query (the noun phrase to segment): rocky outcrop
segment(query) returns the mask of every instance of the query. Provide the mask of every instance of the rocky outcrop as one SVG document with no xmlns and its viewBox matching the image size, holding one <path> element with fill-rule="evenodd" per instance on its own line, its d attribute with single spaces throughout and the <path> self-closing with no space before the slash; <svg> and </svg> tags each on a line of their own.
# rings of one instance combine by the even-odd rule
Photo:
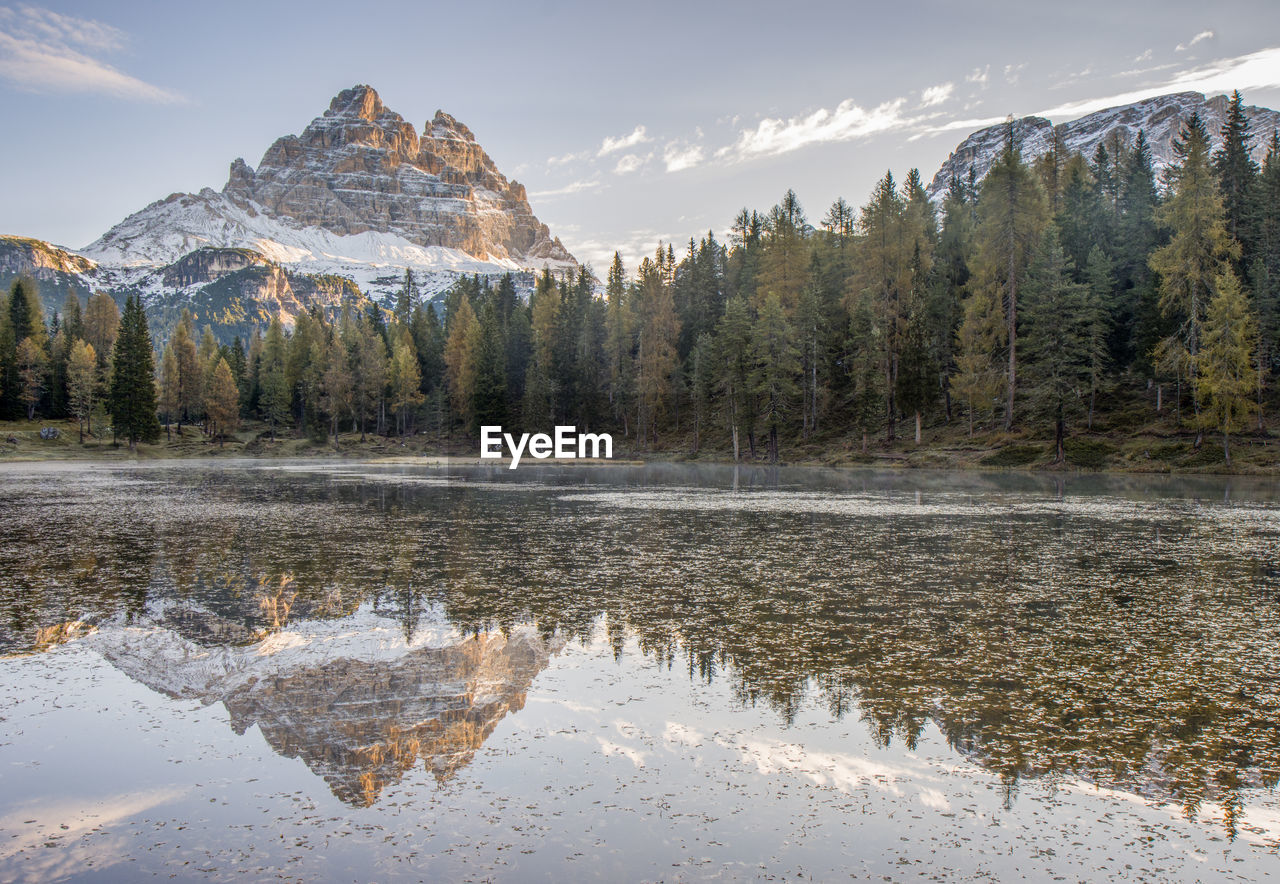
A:
<svg viewBox="0 0 1280 884">
<path fill-rule="evenodd" d="M 1173 161 L 1173 145 L 1183 124 L 1193 112 L 1198 112 L 1205 123 L 1215 147 L 1220 143 L 1220 131 L 1225 120 L 1229 101 L 1224 94 L 1207 99 L 1202 93 L 1186 92 L 1155 97 L 1131 104 L 1102 110 L 1073 121 L 1056 125 L 1042 117 L 1029 116 L 1014 121 L 1014 140 L 1025 162 L 1040 156 L 1052 149 L 1056 136 L 1061 138 L 1068 150 L 1092 158 L 1098 146 L 1115 138 L 1131 145 L 1140 130 L 1144 132 L 1157 173 Z M 973 132 L 954 150 L 935 175 L 927 189 L 931 197 L 940 199 L 954 175 L 964 181 L 972 168 L 976 180 L 982 180 L 1003 149 L 1006 135 L 1006 123 Z M 1271 131 L 1280 127 L 1280 113 L 1267 108 L 1245 107 L 1254 137 L 1253 155 L 1259 162 L 1264 158 Z"/>
<path fill-rule="evenodd" d="M 227 274 L 253 266 L 270 264 L 268 260 L 259 253 L 246 249 L 202 248 L 192 252 L 163 269 L 162 278 L 166 286 L 183 287 L 211 282 Z"/>
<path fill-rule="evenodd" d="M 441 110 L 421 132 L 385 106 L 372 88 L 358 85 L 335 96 L 328 110 L 297 135 L 283 136 L 268 148 L 255 170 L 242 159 L 233 161 L 224 190 L 172 195 L 130 216 L 84 250 L 101 262 L 130 266 L 171 263 L 200 247 L 252 249 L 285 266 L 341 273 L 369 266 L 476 272 L 576 268 L 577 261 L 533 214 L 523 186 L 504 177 L 467 127 Z"/>
<path fill-rule="evenodd" d="M 0 289 L 7 291 L 12 282 L 22 276 L 34 279 L 41 297 L 46 315 L 52 315 L 52 311 L 61 311 L 69 287 L 83 300 L 90 291 L 90 280 L 97 269 L 94 262 L 82 256 L 40 240 L 15 236 L 0 236 Z"/>
</svg>

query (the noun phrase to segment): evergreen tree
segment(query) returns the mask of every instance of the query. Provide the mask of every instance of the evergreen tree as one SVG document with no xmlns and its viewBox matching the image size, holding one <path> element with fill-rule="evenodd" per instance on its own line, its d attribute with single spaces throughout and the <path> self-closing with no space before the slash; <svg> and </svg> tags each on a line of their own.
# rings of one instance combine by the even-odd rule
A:
<svg viewBox="0 0 1280 884">
<path fill-rule="evenodd" d="M 1026 286 L 1027 316 L 1026 352 L 1028 391 L 1027 397 L 1032 413 L 1050 420 L 1054 428 L 1056 463 L 1065 463 L 1065 436 L 1068 422 L 1083 412 L 1082 393 L 1089 388 L 1090 374 L 1085 286 L 1071 281 L 1067 261 L 1057 240 L 1056 231 L 1049 229 L 1035 253 Z"/>
<path fill-rule="evenodd" d="M 128 441 L 130 449 L 136 451 L 138 441 L 155 442 L 159 436 L 154 375 L 154 360 L 149 329 L 140 297 L 132 295 L 127 299 L 112 355 L 112 373 L 109 406 L 116 434 L 124 436 Z"/>
<path fill-rule="evenodd" d="M 638 418 L 639 437 L 656 445 L 658 440 L 658 426 L 671 402 L 674 376 L 678 370 L 677 347 L 679 327 L 665 264 L 646 260 L 640 266 L 636 297 L 639 323 L 636 368 L 639 405 Z"/>
<path fill-rule="evenodd" d="M 89 297 L 83 317 L 84 337 L 95 349 L 100 361 L 100 370 L 105 372 L 112 349 L 120 329 L 121 319 L 120 311 L 115 300 L 106 293 L 98 292 Z"/>
<path fill-rule="evenodd" d="M 158 401 L 159 412 L 164 415 L 164 426 L 167 438 L 171 439 L 170 425 L 175 417 L 181 418 L 181 382 L 176 355 L 171 341 L 165 348 L 162 354 Z"/>
<path fill-rule="evenodd" d="M 1239 257 L 1239 246 L 1231 238 L 1226 226 L 1225 210 L 1210 164 L 1208 135 L 1198 115 L 1193 112 L 1173 146 L 1176 162 L 1168 171 L 1170 195 L 1157 212 L 1157 220 L 1172 231 L 1169 243 L 1153 252 L 1149 259 L 1150 268 L 1160 276 L 1160 307 L 1166 317 L 1178 326 L 1178 344 L 1183 347 L 1193 380 L 1199 363 L 1199 352 L 1207 306 L 1214 280 L 1230 268 L 1230 261 Z M 1164 349 L 1169 353 L 1172 342 Z M 1195 401 L 1198 414 L 1198 397 Z"/>
<path fill-rule="evenodd" d="M 997 366 L 997 358 L 1004 345 L 1007 330 L 996 291 L 988 286 L 982 286 L 967 296 L 962 305 L 962 320 L 957 332 L 956 347 L 956 372 L 951 381 L 951 386 L 968 409 L 969 436 L 973 435 L 975 417 L 981 410 L 989 414 L 997 397 L 1001 394 L 1006 378 Z"/>
<path fill-rule="evenodd" d="M 1203 425 L 1222 431 L 1225 460 L 1230 465 L 1229 435 L 1247 426 L 1254 407 L 1253 396 L 1257 382 L 1253 351 L 1256 345 L 1257 331 L 1246 297 L 1233 273 L 1226 272 L 1215 279 L 1215 293 L 1209 305 L 1202 349 L 1197 359 L 1196 392 L 1205 405 L 1201 417 Z"/>
<path fill-rule="evenodd" d="M 264 341 L 259 372 L 260 391 L 259 408 L 263 420 L 269 424 L 272 442 L 274 442 L 277 425 L 289 423 L 292 397 L 286 372 L 287 364 L 286 342 L 282 324 L 278 316 L 274 316 L 269 325 Z"/>
<path fill-rule="evenodd" d="M 932 405 L 938 390 L 934 383 L 935 372 L 930 344 L 928 306 L 926 298 L 927 281 L 920 265 L 920 258 L 918 249 L 913 261 L 913 283 L 906 302 L 905 316 L 901 338 L 896 400 L 902 411 L 913 414 L 915 425 L 914 441 L 918 446 L 922 440 L 922 421 L 924 411 Z"/>
<path fill-rule="evenodd" d="M 478 337 L 477 319 L 469 300 L 463 299 L 458 306 L 450 327 L 444 353 L 444 360 L 447 366 L 449 399 L 453 410 L 469 431 L 473 425 L 476 377 L 475 366 L 475 354 Z"/>
<path fill-rule="evenodd" d="M 502 330 L 495 305 L 490 301 L 484 305 L 477 323 L 473 355 L 474 367 L 474 386 L 471 424 L 467 429 L 472 434 L 478 436 L 482 425 L 503 426 L 507 421 L 506 359 Z"/>
<path fill-rule="evenodd" d="M 207 396 L 209 417 L 213 430 L 217 434 L 220 448 L 223 446 L 226 436 L 235 432 L 239 423 L 240 401 L 240 391 L 236 384 L 229 365 L 225 358 L 219 356 L 213 372 Z"/>
<path fill-rule="evenodd" d="M 975 288 L 985 290 L 985 303 L 999 302 L 1004 312 L 1005 328 L 1002 337 L 1007 356 L 1007 368 L 1003 385 L 1006 396 L 1004 426 L 1008 431 L 1014 423 L 1017 382 L 1017 343 L 1019 296 L 1030 266 L 1031 255 L 1040 241 L 1048 216 L 1044 198 L 1038 183 L 1022 163 L 1014 142 L 1013 128 L 1010 124 L 1004 150 L 983 181 L 978 206 L 977 248 L 974 262 Z"/>
<path fill-rule="evenodd" d="M 45 377 L 48 366 L 48 357 L 43 348 L 34 337 L 29 336 L 22 339 L 16 350 L 16 361 L 19 373 L 19 396 L 29 422 L 33 420 L 37 406 L 45 389 Z"/>
<path fill-rule="evenodd" d="M 392 406 L 397 415 L 397 431 L 402 435 L 407 434 L 412 435 L 414 428 L 414 414 L 424 401 L 425 397 L 421 390 L 421 378 L 417 354 L 414 349 L 413 338 L 408 329 L 402 329 L 397 340 L 389 368 Z"/>
<path fill-rule="evenodd" d="M 1237 242 L 1241 244 L 1241 267 L 1251 265 L 1254 255 L 1252 237 L 1254 230 L 1253 215 L 1254 203 L 1253 192 L 1259 173 L 1258 164 L 1251 158 L 1252 140 L 1249 120 L 1245 114 L 1240 93 L 1237 89 L 1232 95 L 1221 133 L 1221 145 L 1211 158 L 1222 198 L 1227 232 Z"/>
<path fill-rule="evenodd" d="M 1088 428 L 1092 430 L 1098 394 L 1102 387 L 1104 376 L 1110 365 L 1110 349 L 1108 344 L 1112 322 L 1109 306 L 1112 302 L 1113 284 L 1110 263 L 1099 247 L 1095 246 L 1089 253 L 1085 270 L 1085 288 L 1082 306 L 1081 327 L 1083 338 L 1083 354 L 1088 372 Z"/>
<path fill-rule="evenodd" d="M 750 386 L 752 321 L 746 301 L 739 296 L 730 300 L 717 327 L 715 342 L 715 356 L 718 367 L 716 374 L 716 386 L 722 397 L 727 425 L 730 432 L 735 462 L 740 459 L 741 437 L 745 432 L 749 440 L 753 440 L 755 414 Z"/>
<path fill-rule="evenodd" d="M 769 456 L 771 462 L 777 463 L 779 454 L 778 443 L 779 429 L 784 423 L 793 401 L 798 392 L 796 378 L 799 368 L 798 354 L 781 300 L 777 294 L 770 293 L 765 299 L 752 330 L 753 369 L 750 379 L 751 388 L 761 401 L 760 418 L 769 431 Z"/>
<path fill-rule="evenodd" d="M 68 364 L 68 395 L 71 411 L 78 421 L 79 441 L 83 444 L 86 422 L 92 434 L 91 420 L 97 387 L 97 360 L 91 344 L 77 338 L 71 346 Z"/>
</svg>

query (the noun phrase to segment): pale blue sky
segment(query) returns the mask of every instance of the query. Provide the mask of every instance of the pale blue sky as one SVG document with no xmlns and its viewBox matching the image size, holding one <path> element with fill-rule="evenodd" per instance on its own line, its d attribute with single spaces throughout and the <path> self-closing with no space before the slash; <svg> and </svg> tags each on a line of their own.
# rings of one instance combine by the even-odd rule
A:
<svg viewBox="0 0 1280 884">
<path fill-rule="evenodd" d="M 174 191 L 222 188 L 230 160 L 241 155 L 253 166 L 276 136 L 300 131 L 341 88 L 365 82 L 418 128 L 440 107 L 467 124 L 504 172 L 526 184 L 535 211 L 578 256 L 602 270 L 606 256 L 619 247 L 631 265 L 662 238 L 680 243 L 709 229 L 722 231 L 742 206 L 767 209 L 791 186 L 815 223 L 838 195 L 859 206 L 887 168 L 900 178 L 913 164 L 928 178 L 967 132 L 997 118 L 1050 111 L 1056 122 L 1117 101 L 1184 88 L 1220 91 L 1239 85 L 1249 103 L 1280 107 L 1280 4 L 1273 2 L 1055 3 L 634 3 L 297 3 L 68 2 L 26 5 L 0 2 L 0 230 L 82 247 L 127 214 Z"/>
</svg>

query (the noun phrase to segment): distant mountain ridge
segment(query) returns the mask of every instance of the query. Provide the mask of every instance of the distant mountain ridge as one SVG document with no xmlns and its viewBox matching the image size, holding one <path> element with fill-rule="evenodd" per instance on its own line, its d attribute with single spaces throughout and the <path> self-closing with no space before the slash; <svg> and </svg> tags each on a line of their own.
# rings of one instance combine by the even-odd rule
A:
<svg viewBox="0 0 1280 884">
<path fill-rule="evenodd" d="M 1116 133 L 1130 145 L 1141 129 L 1145 134 L 1157 174 L 1173 161 L 1172 146 L 1183 124 L 1193 112 L 1199 112 L 1209 132 L 1213 146 L 1217 147 L 1229 100 L 1224 94 L 1209 98 L 1198 92 L 1182 92 L 1154 97 L 1130 104 L 1102 110 L 1066 123 L 1054 124 L 1044 117 L 1028 116 L 1013 120 L 1015 141 L 1025 162 L 1049 152 L 1057 132 L 1061 134 L 1069 150 L 1091 158 L 1099 145 Z M 941 199 L 954 175 L 965 180 L 971 168 L 979 181 L 985 176 L 1003 148 L 1007 124 L 998 124 L 973 132 L 959 144 L 935 174 L 927 190 L 932 199 Z M 1267 108 L 1249 106 L 1244 109 L 1254 137 L 1253 156 L 1261 163 L 1272 129 L 1280 129 L 1280 112 Z"/>
</svg>

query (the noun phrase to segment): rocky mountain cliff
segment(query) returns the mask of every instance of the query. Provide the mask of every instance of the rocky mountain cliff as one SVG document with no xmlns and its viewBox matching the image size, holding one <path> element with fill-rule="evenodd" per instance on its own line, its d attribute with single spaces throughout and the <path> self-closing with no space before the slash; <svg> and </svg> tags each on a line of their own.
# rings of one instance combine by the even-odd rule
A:
<svg viewBox="0 0 1280 884">
<path fill-rule="evenodd" d="M 223 191 L 172 195 L 133 214 L 84 249 L 83 254 L 103 265 L 166 265 L 198 247 L 249 248 L 285 266 L 340 272 L 354 265 L 474 272 L 573 267 L 577 261 L 533 214 L 523 186 L 504 177 L 467 127 L 439 110 L 420 135 L 401 116 L 387 109 L 373 89 L 363 85 L 342 91 L 300 134 L 281 137 L 266 151 L 256 170 L 236 158 Z"/>
<path fill-rule="evenodd" d="M 574 272 L 579 264 L 532 211 L 523 185 L 505 178 L 466 126 L 439 110 L 420 132 L 384 105 L 373 88 L 361 85 L 343 91 L 299 134 L 276 139 L 254 170 L 242 159 L 234 160 L 224 189 L 172 194 L 127 217 L 78 253 L 19 237 L 0 237 L 0 284 L 26 273 L 38 278 L 47 310 L 60 309 L 68 286 L 83 296 L 92 290 L 106 290 L 122 301 L 129 292 L 139 292 L 161 330 L 185 307 L 193 309 L 198 324 L 211 323 L 221 335 L 246 334 L 278 314 L 287 322 L 308 307 L 336 308 L 346 296 L 388 303 L 399 289 L 406 269 L 414 270 L 421 291 L 429 295 L 444 290 L 461 275 L 515 273 L 525 287 L 544 267 L 558 273 Z"/>
<path fill-rule="evenodd" d="M 1014 138 L 1025 162 L 1049 152 L 1057 132 L 1070 150 L 1091 159 L 1098 145 L 1113 137 L 1121 138 L 1130 145 L 1140 129 L 1145 132 L 1157 174 L 1173 160 L 1172 145 L 1182 125 L 1192 112 L 1200 112 L 1215 148 L 1220 142 L 1220 131 L 1225 120 L 1229 99 L 1224 95 L 1207 98 L 1202 93 L 1184 92 L 1150 98 L 1131 104 L 1099 111 L 1070 122 L 1055 125 L 1044 117 L 1029 116 L 1014 120 Z M 972 133 L 954 150 L 935 175 L 927 189 L 931 197 L 940 200 L 953 176 L 966 179 L 971 168 L 980 182 L 1004 147 L 1006 124 L 999 124 Z M 1244 108 L 1254 136 L 1254 157 L 1261 163 L 1272 130 L 1280 128 L 1280 113 L 1270 109 L 1251 106 Z"/>
</svg>

